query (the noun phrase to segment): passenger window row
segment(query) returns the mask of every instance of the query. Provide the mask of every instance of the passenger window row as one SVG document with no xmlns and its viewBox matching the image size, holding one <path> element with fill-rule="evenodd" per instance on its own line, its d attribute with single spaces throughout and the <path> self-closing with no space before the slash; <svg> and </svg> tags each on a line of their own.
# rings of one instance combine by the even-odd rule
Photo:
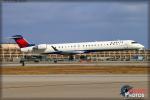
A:
<svg viewBox="0 0 150 100">
<path fill-rule="evenodd" d="M 59 46 L 55 48 L 70 48 L 83 47 L 88 47 L 101 46 L 105 46 L 118 45 L 122 44 L 124 42 L 112 42 L 110 43 L 109 43 L 105 44 L 107 43 L 103 44 L 95 44 L 81 45 L 77 45 L 63 46 Z"/>
</svg>

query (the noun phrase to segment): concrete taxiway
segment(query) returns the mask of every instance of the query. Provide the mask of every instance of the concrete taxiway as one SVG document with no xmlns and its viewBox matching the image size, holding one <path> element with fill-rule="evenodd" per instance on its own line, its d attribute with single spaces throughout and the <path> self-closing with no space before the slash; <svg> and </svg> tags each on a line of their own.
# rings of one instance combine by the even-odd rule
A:
<svg viewBox="0 0 150 100">
<path fill-rule="evenodd" d="M 105 75 L 75 75 L 77 74 L 62 75 L 58 74 L 60 75 L 2 75 L 2 98 L 107 98 L 114 98 L 123 99 L 123 98 L 120 94 L 120 90 L 121 86 L 126 85 L 126 84 L 131 86 L 135 88 L 145 89 L 146 90 L 144 98 L 148 98 L 148 82 L 149 82 L 148 78 L 150 75 L 143 74 L 139 75 L 127 74 L 126 75 L 120 74 L 115 75 L 111 74 Z"/>
</svg>

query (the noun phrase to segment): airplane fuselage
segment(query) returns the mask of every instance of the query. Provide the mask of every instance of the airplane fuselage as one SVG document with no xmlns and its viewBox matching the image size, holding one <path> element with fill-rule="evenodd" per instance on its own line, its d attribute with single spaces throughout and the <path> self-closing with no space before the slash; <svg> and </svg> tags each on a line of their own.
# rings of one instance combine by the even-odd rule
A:
<svg viewBox="0 0 150 100">
<path fill-rule="evenodd" d="M 108 50 L 120 50 L 135 49 L 140 50 L 138 49 L 143 49 L 144 47 L 144 46 L 132 40 L 118 40 L 116 41 L 104 41 L 88 42 L 72 43 L 55 44 L 41 44 L 33 46 L 21 48 L 21 51 L 26 52 L 30 52 L 42 54 L 78 54 L 92 52 Z"/>
</svg>

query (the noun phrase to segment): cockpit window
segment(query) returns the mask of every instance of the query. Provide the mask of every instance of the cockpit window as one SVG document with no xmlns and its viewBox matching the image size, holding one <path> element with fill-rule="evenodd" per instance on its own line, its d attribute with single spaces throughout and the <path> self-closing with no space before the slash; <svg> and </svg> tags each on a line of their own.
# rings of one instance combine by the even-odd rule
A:
<svg viewBox="0 0 150 100">
<path fill-rule="evenodd" d="M 132 42 L 132 44 L 139 43 L 137 42 Z"/>
</svg>

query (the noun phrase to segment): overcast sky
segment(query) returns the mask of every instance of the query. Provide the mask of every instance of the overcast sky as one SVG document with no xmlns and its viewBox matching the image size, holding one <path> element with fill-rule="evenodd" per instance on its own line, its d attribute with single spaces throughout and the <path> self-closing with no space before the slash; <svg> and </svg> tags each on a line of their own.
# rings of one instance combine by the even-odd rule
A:
<svg viewBox="0 0 150 100">
<path fill-rule="evenodd" d="M 133 2 L 30 2 L 26 3 L 3 3 L 2 8 L 2 28 L 3 41 L 4 37 L 8 37 L 16 34 L 20 34 L 24 36 L 29 42 L 38 44 L 41 43 L 52 43 L 73 42 L 91 41 L 114 40 L 123 40 L 125 39 L 130 40 L 134 40 L 139 42 L 147 47 L 148 43 L 148 3 L 140 2 L 141 3 Z"/>
</svg>

